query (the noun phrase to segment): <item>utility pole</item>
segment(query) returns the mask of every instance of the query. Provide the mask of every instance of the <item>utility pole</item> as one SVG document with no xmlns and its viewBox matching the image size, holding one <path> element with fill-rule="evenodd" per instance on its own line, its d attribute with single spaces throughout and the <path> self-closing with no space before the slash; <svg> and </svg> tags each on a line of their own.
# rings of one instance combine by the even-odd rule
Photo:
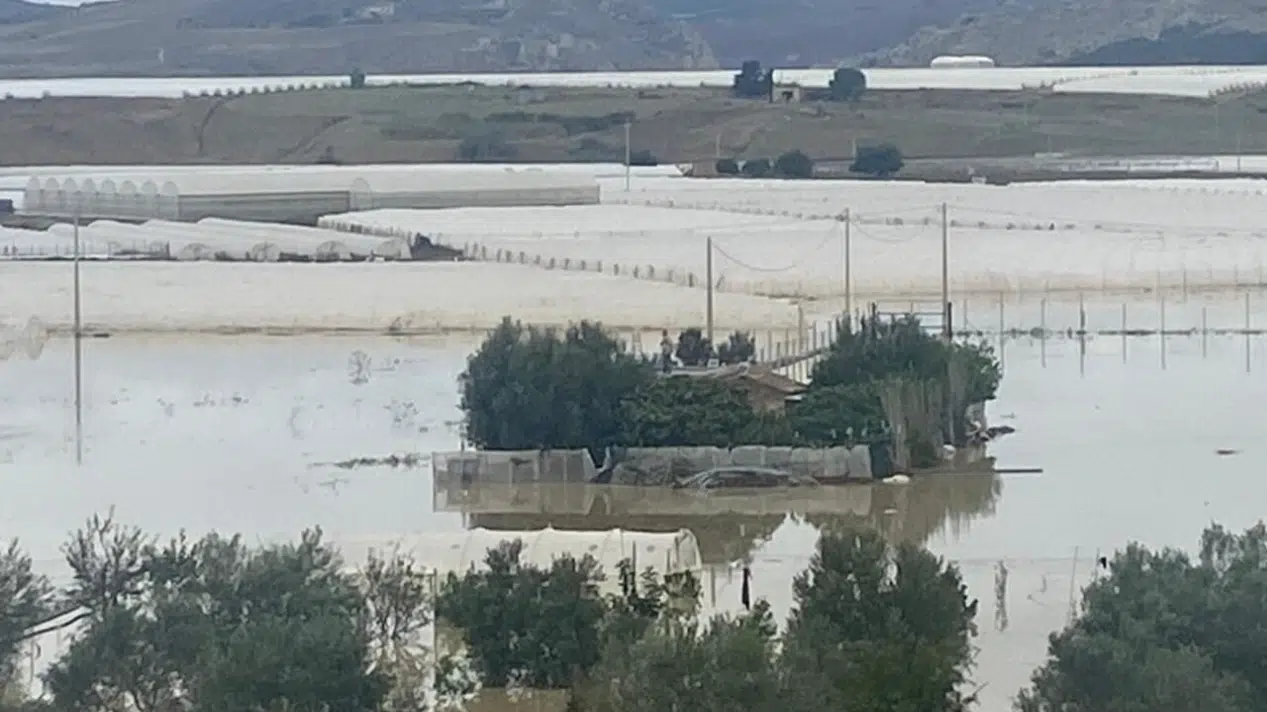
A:
<svg viewBox="0 0 1267 712">
<path fill-rule="evenodd" d="M 943 338 L 948 347 L 953 341 L 952 311 L 949 296 L 949 286 L 948 229 L 949 225 L 947 204 L 943 202 L 941 206 L 942 238 L 941 266 L 942 270 L 942 298 Z M 946 386 L 943 396 L 946 410 L 946 426 L 945 439 L 948 444 L 957 444 L 955 428 L 956 410 L 953 400 L 955 373 L 955 359 L 947 359 L 948 368 Z"/>
<path fill-rule="evenodd" d="M 83 465 L 83 419 L 82 386 L 82 327 L 80 270 L 81 256 L 80 229 L 80 212 L 77 204 L 73 224 L 73 354 L 76 464 Z"/>
<path fill-rule="evenodd" d="M 852 301 L 851 248 L 851 210 L 846 208 L 842 216 L 844 233 L 843 237 L 844 241 L 844 286 L 845 296 L 844 301 L 845 315 L 852 330 Z"/>
<path fill-rule="evenodd" d="M 722 136 L 720 132 L 718 132 L 715 138 L 715 160 L 719 160 L 722 158 L 721 147 L 721 142 Z"/>
<path fill-rule="evenodd" d="M 631 121 L 626 121 L 625 126 L 625 192 L 630 192 L 631 182 Z"/>
<path fill-rule="evenodd" d="M 949 295 L 948 221 L 948 212 L 947 203 L 942 203 L 941 208 L 942 236 L 941 243 L 941 259 L 943 335 L 947 343 L 953 339 L 951 320 L 951 311 Z"/>
<path fill-rule="evenodd" d="M 706 335 L 710 343 L 713 343 L 714 333 L 714 286 L 713 263 L 713 244 L 711 236 L 706 239 L 706 257 L 705 274 L 707 283 L 706 294 Z"/>
</svg>

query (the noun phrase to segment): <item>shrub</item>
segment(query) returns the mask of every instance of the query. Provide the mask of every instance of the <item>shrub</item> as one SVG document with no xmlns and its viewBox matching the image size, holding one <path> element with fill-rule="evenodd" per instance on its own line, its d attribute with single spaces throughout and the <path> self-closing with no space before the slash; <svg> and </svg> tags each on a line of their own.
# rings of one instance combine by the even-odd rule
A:
<svg viewBox="0 0 1267 712">
<path fill-rule="evenodd" d="M 865 74 L 859 69 L 843 67 L 835 70 L 829 84 L 830 97 L 836 101 L 855 100 L 859 99 L 867 88 L 867 82 Z"/>
<path fill-rule="evenodd" d="M 768 177 L 772 171 L 772 167 L 770 161 L 764 158 L 752 159 L 745 161 L 740 172 L 744 177 L 753 178 L 757 178 Z"/>
<path fill-rule="evenodd" d="M 364 88 L 366 85 L 366 75 L 361 69 L 354 69 L 349 76 L 349 87 L 356 89 Z"/>
<path fill-rule="evenodd" d="M 854 160 L 850 167 L 850 172 L 884 178 L 891 176 L 899 172 L 904 164 L 902 153 L 896 146 L 890 143 L 886 143 L 875 146 L 860 147 Z"/>
<path fill-rule="evenodd" d="M 631 152 L 629 156 L 629 165 L 634 166 L 658 166 L 659 162 L 656 156 L 648 150 L 644 149 L 639 149 Z"/>
<path fill-rule="evenodd" d="M 776 159 L 773 167 L 775 174 L 782 178 L 807 179 L 812 177 L 814 168 L 814 161 L 806 154 L 798 150 L 794 150 L 783 154 Z"/>
<path fill-rule="evenodd" d="M 729 158 L 723 158 L 717 160 L 715 164 L 715 170 L 720 175 L 738 175 L 741 171 L 738 163 L 735 159 Z"/>
</svg>

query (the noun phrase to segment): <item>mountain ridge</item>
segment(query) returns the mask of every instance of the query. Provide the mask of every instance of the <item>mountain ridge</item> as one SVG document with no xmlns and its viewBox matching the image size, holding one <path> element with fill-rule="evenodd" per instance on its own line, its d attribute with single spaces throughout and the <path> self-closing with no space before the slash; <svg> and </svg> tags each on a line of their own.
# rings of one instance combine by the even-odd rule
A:
<svg viewBox="0 0 1267 712">
<path fill-rule="evenodd" d="M 35 4 L 24 0 L 0 0 L 0 77 L 248 75 L 338 75 L 357 69 L 374 74 L 653 70 L 734 68 L 752 58 L 769 67 L 922 66 L 941 54 L 988 54 L 1002 65 L 1267 64 L 1267 0 L 1059 0 L 946 0 L 448 0 L 119 0 L 76 8 Z"/>
</svg>

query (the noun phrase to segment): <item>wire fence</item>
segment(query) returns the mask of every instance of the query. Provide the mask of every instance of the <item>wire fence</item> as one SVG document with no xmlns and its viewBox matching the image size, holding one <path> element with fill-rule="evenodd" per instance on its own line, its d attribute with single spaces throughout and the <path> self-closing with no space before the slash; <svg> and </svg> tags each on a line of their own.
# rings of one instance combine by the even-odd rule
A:
<svg viewBox="0 0 1267 712">
<path fill-rule="evenodd" d="M 1049 218 L 981 206 L 915 207 L 868 212 L 784 205 L 791 198 L 776 191 L 771 207 L 747 207 L 719 202 L 627 197 L 625 205 L 654 210 L 678 209 L 735 214 L 735 221 L 692 228 L 665 216 L 645 215 L 629 226 L 618 223 L 624 216 L 612 215 L 613 225 L 575 225 L 565 233 L 524 227 L 491 234 L 434 232 L 427 237 L 472 259 L 661 282 L 717 291 L 802 299 L 924 297 L 941 294 L 944 249 L 949 290 L 959 298 L 1003 293 L 1024 295 L 1156 293 L 1183 294 L 1267 287 L 1266 231 L 1240 218 L 1227 225 L 1164 224 L 1116 218 L 1106 206 L 1097 216 L 1078 219 Z M 356 229 L 391 236 L 396 227 L 364 224 Z"/>
</svg>

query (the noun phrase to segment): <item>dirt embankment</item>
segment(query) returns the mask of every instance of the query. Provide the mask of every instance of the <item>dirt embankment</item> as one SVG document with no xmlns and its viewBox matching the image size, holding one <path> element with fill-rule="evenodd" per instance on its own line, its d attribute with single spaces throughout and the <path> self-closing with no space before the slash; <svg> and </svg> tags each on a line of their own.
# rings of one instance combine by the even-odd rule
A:
<svg viewBox="0 0 1267 712">
<path fill-rule="evenodd" d="M 852 104 L 767 103 L 729 98 L 725 91 L 706 89 L 520 89 L 501 87 L 389 87 L 385 88 L 313 90 L 259 95 L 173 99 L 56 98 L 0 101 L 0 163 L 7 165 L 99 163 L 378 163 L 468 160 L 517 161 L 622 161 L 625 124 L 632 121 L 631 146 L 665 163 L 710 160 L 717 155 L 745 158 L 771 157 L 796 148 L 818 159 L 850 156 L 856 146 L 886 141 L 895 143 L 911 158 L 1018 156 L 1057 152 L 1088 156 L 1197 155 L 1267 152 L 1267 97 L 1249 96 L 1214 106 L 1205 100 L 1155 97 L 962 91 L 874 91 Z"/>
</svg>

